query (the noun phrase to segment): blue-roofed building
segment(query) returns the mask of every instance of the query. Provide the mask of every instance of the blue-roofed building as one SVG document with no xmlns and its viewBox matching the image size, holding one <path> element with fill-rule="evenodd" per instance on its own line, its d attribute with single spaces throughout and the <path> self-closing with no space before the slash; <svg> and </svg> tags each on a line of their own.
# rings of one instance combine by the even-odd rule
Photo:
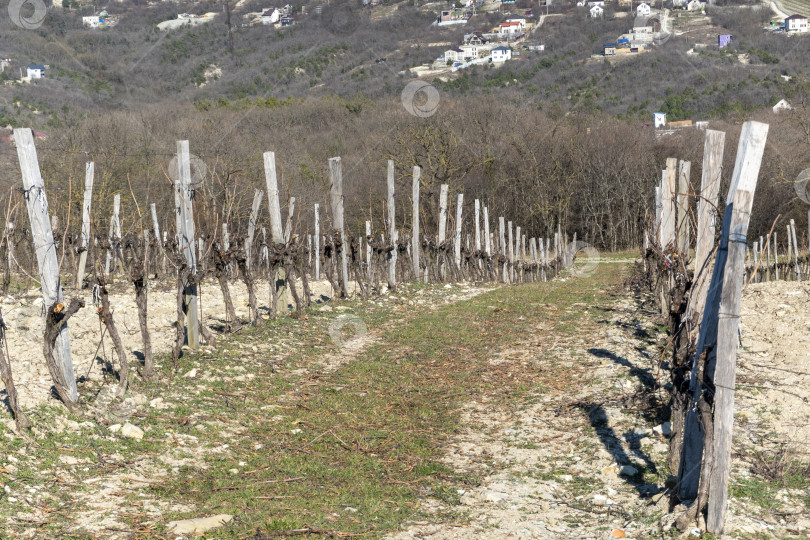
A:
<svg viewBox="0 0 810 540">
<path fill-rule="evenodd" d="M 41 65 L 29 65 L 27 68 L 27 77 L 31 79 L 37 79 L 45 77 L 45 66 L 40 64 Z"/>
</svg>

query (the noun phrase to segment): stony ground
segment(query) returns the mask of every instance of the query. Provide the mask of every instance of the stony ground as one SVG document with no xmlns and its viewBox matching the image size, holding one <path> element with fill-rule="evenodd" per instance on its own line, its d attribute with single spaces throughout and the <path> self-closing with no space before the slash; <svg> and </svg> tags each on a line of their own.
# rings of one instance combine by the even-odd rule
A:
<svg viewBox="0 0 810 540">
<path fill-rule="evenodd" d="M 0 502 L 0 520 L 11 537 L 173 538 L 194 535 L 195 527 L 212 528 L 205 537 L 339 536 L 388 534 L 389 538 L 661 538 L 681 535 L 669 528 L 681 507 L 670 510 L 667 494 L 665 401 L 668 375 L 661 367 L 660 348 L 667 338 L 647 295 L 621 287 L 632 260 L 616 258 L 602 262 L 595 276 L 563 277 L 552 283 L 495 290 L 469 285 L 409 287 L 373 300 L 319 305 L 300 320 L 285 318 L 274 323 L 272 332 L 250 330 L 182 359 L 178 370 L 163 364 L 161 382 L 149 386 L 136 383 L 122 402 L 107 395 L 112 382 L 96 366 L 81 390 L 87 405 L 84 416 L 70 417 L 46 393 L 47 371 L 35 375 L 18 358 L 36 364 L 34 298 L 10 299 L 3 312 L 12 323 L 10 346 L 15 371 L 24 374 L 20 391 L 35 427 L 29 435 L 16 434 L 9 419 L 0 439 L 0 472 L 8 487 Z M 749 285 L 743 292 L 742 333 L 728 538 L 804 538 L 810 528 L 810 470 L 807 466 L 810 316 L 807 307 L 810 284 L 779 282 Z M 98 342 L 95 314 L 72 325 L 73 341 L 87 370 Z M 171 343 L 173 306 L 157 292 L 151 297 L 156 330 L 169 336 L 156 349 Z M 127 350 L 137 350 L 139 335 L 133 306 L 124 293 L 113 304 L 127 328 Z M 411 463 L 395 454 L 425 430 L 435 442 L 427 456 Z M 430 325 L 454 320 L 479 341 Z M 204 311 L 212 328 L 218 325 L 213 286 Z M 434 420 L 426 407 L 438 391 L 444 424 Z M 465 368 L 460 394 L 444 378 Z M 381 388 L 393 393 L 379 396 L 368 419 L 359 417 Z M 392 427 L 399 417 L 414 416 L 418 423 Z M 374 495 L 382 468 L 387 491 Z M 403 369 L 419 383 L 391 378 Z M 245 311 L 246 295 L 236 291 L 237 309 Z M 331 415 L 320 420 L 316 407 L 332 408 Z M 185 518 L 206 518 L 206 522 L 176 522 Z"/>
</svg>

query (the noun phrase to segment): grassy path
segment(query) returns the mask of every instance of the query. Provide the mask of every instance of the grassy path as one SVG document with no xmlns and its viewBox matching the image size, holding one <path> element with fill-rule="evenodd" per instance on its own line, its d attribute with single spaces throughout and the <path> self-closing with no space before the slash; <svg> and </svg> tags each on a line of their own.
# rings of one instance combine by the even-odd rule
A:
<svg viewBox="0 0 810 540">
<path fill-rule="evenodd" d="M 176 375 L 165 361 L 162 382 L 134 388 L 129 402 L 117 404 L 116 414 L 99 412 L 94 419 L 64 417 L 61 410 L 42 409 L 37 420 L 49 430 L 33 444 L 17 438 L 5 449 L 21 456 L 13 474 L 12 493 L 41 485 L 36 495 L 5 502 L 0 515 L 17 537 L 31 535 L 162 538 L 169 520 L 218 514 L 233 515 L 233 521 L 216 531 L 217 538 L 245 538 L 308 533 L 381 535 L 414 520 L 466 521 L 459 494 L 478 485 L 488 472 L 485 467 L 460 470 L 448 464 L 444 453 L 465 430 L 465 406 L 475 400 L 491 401 L 493 409 L 524 407 L 527 396 L 567 394 L 590 377 L 571 344 L 601 331 L 606 307 L 626 274 L 622 265 L 603 264 L 593 276 L 496 289 L 465 300 L 451 297 L 472 294 L 468 289 L 414 286 L 384 301 L 347 303 L 342 310 L 311 311 L 303 320 L 283 319 L 265 328 L 250 329 L 223 341 L 218 348 L 183 357 Z M 338 316 L 359 318 L 371 331 L 370 345 L 331 369 L 323 368 L 337 351 L 328 334 Z M 111 424 L 130 422 L 144 431 L 143 439 L 132 439 L 110 430 Z M 425 498 L 440 502 L 438 510 L 424 507 Z"/>
</svg>

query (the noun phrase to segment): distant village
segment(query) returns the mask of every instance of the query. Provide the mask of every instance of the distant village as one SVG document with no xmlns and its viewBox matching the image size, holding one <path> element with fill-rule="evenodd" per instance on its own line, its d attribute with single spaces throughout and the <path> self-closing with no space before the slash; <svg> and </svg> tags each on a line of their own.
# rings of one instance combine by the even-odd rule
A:
<svg viewBox="0 0 810 540">
<path fill-rule="evenodd" d="M 453 8 L 440 9 L 433 24 L 437 26 L 469 25 L 475 23 L 479 13 L 501 13 L 504 19 L 497 26 L 468 31 L 456 46 L 451 46 L 431 63 L 411 68 L 411 73 L 421 77 L 438 76 L 482 64 L 489 64 L 497 67 L 531 52 L 542 52 L 546 50 L 538 31 L 546 16 L 536 16 L 532 10 L 515 10 L 515 0 L 457 0 Z M 704 13 L 708 5 L 707 0 L 663 0 L 661 8 L 655 10 L 653 2 L 642 2 L 636 5 L 630 0 L 614 0 L 607 5 L 605 0 L 579 0 L 575 6 L 586 10 L 591 19 L 601 19 L 609 13 L 614 17 L 632 17 L 632 26 L 615 40 L 603 44 L 601 52 L 593 56 L 618 61 L 624 56 L 642 53 L 657 45 L 665 43 L 670 34 L 671 19 L 680 11 Z M 263 26 L 280 29 L 297 25 L 305 16 L 322 13 L 323 5 L 311 6 L 312 13 L 307 13 L 307 6 L 292 7 L 288 4 L 280 7 L 268 7 L 258 11 L 241 14 L 234 27 Z M 11 59 L 0 59 L 0 73 L 5 73 L 4 84 L 29 83 L 46 77 L 50 67 L 42 64 L 31 64 L 24 68 L 10 70 Z M 157 24 L 157 29 L 166 32 L 185 26 L 194 26 L 212 22 L 222 12 L 210 12 L 202 14 L 179 13 L 175 18 Z M 782 20 L 773 20 L 767 29 L 787 35 L 798 35 L 810 32 L 810 25 L 806 16 L 793 13 Z M 96 14 L 81 16 L 83 27 L 93 30 L 114 29 L 120 18 L 100 9 Z M 718 33 L 716 46 L 722 50 L 733 43 L 733 35 Z M 379 5 L 379 0 L 361 0 L 371 10 Z M 549 6 L 558 0 L 539 0 L 540 8 Z M 234 7 L 236 11 L 245 0 L 240 0 Z M 426 9 L 438 4 L 421 4 Z M 62 5 L 58 0 L 54 0 L 53 6 Z M 150 0 L 149 5 L 156 4 L 159 0 Z M 708 46 L 696 43 L 695 48 Z M 670 5 L 663 8 L 664 1 Z"/>
</svg>

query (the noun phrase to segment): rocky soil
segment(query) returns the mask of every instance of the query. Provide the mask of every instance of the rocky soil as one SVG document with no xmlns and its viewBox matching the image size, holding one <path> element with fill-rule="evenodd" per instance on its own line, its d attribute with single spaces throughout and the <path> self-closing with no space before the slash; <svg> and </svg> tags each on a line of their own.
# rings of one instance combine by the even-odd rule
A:
<svg viewBox="0 0 810 540">
<path fill-rule="evenodd" d="M 427 498 L 423 504 L 437 516 L 455 512 L 455 520 L 424 520 L 408 524 L 390 539 L 501 538 L 660 538 L 664 535 L 700 537 L 699 529 L 679 533 L 670 529 L 682 506 L 668 507 L 666 462 L 668 423 L 661 423 L 666 394 L 661 389 L 669 378 L 659 367 L 659 346 L 667 337 L 652 324 L 656 313 L 645 309 L 638 300 L 625 295 L 613 305 L 591 306 L 606 313 L 603 322 L 571 339 L 560 340 L 544 333 L 545 327 L 522 343 L 514 343 L 491 363 L 509 362 L 517 370 L 542 367 L 548 374 L 532 397 L 519 407 L 504 406 L 496 393 L 484 400 L 469 402 L 462 412 L 466 429 L 446 448 L 445 464 L 478 480 L 474 489 L 458 489 L 458 505 Z M 748 285 L 742 296 L 742 346 L 740 350 L 732 484 L 727 529 L 727 538 L 776 538 L 805 537 L 810 529 L 810 471 L 807 448 L 810 441 L 810 315 L 810 283 L 777 282 Z"/>
</svg>

